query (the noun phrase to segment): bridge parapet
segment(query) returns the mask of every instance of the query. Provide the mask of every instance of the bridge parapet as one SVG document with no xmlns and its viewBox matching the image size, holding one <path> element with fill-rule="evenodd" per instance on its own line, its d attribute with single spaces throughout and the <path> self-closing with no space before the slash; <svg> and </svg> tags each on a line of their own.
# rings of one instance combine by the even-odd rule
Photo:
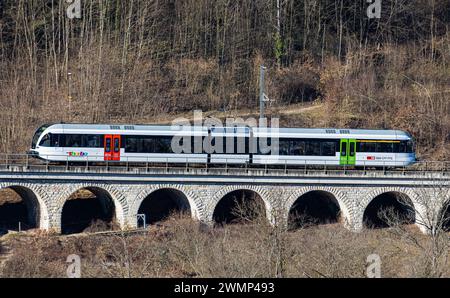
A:
<svg viewBox="0 0 450 298">
<path fill-rule="evenodd" d="M 429 178 L 444 179 L 450 176 L 450 172 L 441 170 L 437 171 L 431 170 L 424 171 L 418 170 L 384 170 L 374 169 L 370 170 L 350 169 L 313 169 L 309 168 L 301 169 L 285 169 L 269 168 L 265 169 L 245 167 L 239 168 L 213 168 L 183 167 L 148 167 L 150 168 L 123 166 L 118 167 L 92 166 L 71 166 L 67 167 L 63 166 L 21 166 L 14 165 L 6 167 L 0 168 L 0 174 L 31 173 L 39 173 L 43 175 L 62 174 L 101 174 L 122 175 L 126 174 L 133 175 L 184 175 L 207 176 L 235 176 L 280 177 L 365 177 L 366 179 L 382 177 L 397 179 L 406 178 L 418 178 L 431 179 Z"/>
</svg>

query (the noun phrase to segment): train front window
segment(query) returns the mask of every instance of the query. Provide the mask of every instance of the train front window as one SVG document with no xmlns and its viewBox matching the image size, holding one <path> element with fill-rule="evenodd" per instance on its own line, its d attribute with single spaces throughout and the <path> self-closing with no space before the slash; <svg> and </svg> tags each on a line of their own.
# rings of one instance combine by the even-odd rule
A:
<svg viewBox="0 0 450 298">
<path fill-rule="evenodd" d="M 44 125 L 40 127 L 39 127 L 36 131 L 32 139 L 32 144 L 31 148 L 34 149 L 36 149 L 37 143 L 39 139 L 42 134 L 49 126 L 50 125 Z"/>
<path fill-rule="evenodd" d="M 406 152 L 409 153 L 413 153 L 414 151 L 414 145 L 413 141 L 408 141 L 406 145 Z"/>
</svg>

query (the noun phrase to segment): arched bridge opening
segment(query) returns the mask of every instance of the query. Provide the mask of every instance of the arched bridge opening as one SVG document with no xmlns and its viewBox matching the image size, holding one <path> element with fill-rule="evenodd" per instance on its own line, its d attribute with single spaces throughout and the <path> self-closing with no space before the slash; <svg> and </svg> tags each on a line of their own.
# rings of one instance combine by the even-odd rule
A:
<svg viewBox="0 0 450 298">
<path fill-rule="evenodd" d="M 311 191 L 304 194 L 297 199 L 289 211 L 288 222 L 288 228 L 292 230 L 295 229 L 318 225 L 337 223 L 340 219 L 341 213 L 339 203 L 333 194 L 325 191 Z"/>
<path fill-rule="evenodd" d="M 248 223 L 254 223 L 259 220 L 266 221 L 266 210 L 264 202 L 260 195 L 253 191 L 249 190 L 235 190 L 225 195 L 219 202 L 215 208 L 213 215 L 213 219 L 216 224 L 226 224 L 241 223 L 239 224 Z"/>
<path fill-rule="evenodd" d="M 413 204 L 410 198 L 405 194 L 397 192 L 386 192 L 375 197 L 366 208 L 364 212 L 363 220 L 365 228 L 386 228 L 395 225 L 402 224 L 400 225 L 414 224 L 415 220 L 415 212 Z"/>
<path fill-rule="evenodd" d="M 69 234 L 85 232 L 91 232 L 112 230 L 116 227 L 115 208 L 114 202 L 110 194 L 106 190 L 95 187 L 87 187 L 74 192 L 65 203 L 63 207 L 61 221 L 61 232 L 64 234 Z"/>
<path fill-rule="evenodd" d="M 21 230 L 27 230 L 37 228 L 39 228 L 40 218 L 41 217 L 39 201 L 33 191 L 25 187 L 19 186 L 13 186 L 1 189 L 0 190 L 0 234 L 3 234 L 10 230 L 16 231 Z"/>
<path fill-rule="evenodd" d="M 145 216 L 145 221 L 146 225 L 152 224 L 163 221 L 173 215 L 189 214 L 191 213 L 189 201 L 184 193 L 175 189 L 161 189 L 153 192 L 146 197 L 142 202 L 138 211 L 138 214 Z M 143 218 L 138 221 L 138 227 L 143 227 Z"/>
</svg>

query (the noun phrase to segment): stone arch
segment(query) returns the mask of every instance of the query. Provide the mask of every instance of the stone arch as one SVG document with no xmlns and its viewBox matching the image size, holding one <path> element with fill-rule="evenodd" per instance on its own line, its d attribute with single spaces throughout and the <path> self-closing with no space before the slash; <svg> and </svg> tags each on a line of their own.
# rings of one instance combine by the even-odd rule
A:
<svg viewBox="0 0 450 298">
<path fill-rule="evenodd" d="M 203 216 L 203 205 L 200 199 L 191 188 L 183 185 L 161 184 L 151 184 L 153 185 L 148 185 L 143 188 L 132 202 L 130 203 L 129 218 L 128 222 L 134 227 L 138 227 L 137 219 L 137 215 L 140 207 L 144 200 L 148 197 L 153 193 L 159 190 L 168 189 L 168 190 L 172 189 L 181 192 L 185 196 L 188 202 L 192 218 L 196 220 L 200 220 Z"/>
<path fill-rule="evenodd" d="M 290 195 L 286 201 L 285 210 L 284 217 L 285 215 L 285 224 L 287 225 L 288 223 L 290 211 L 299 198 L 309 193 L 317 191 L 325 192 L 331 194 L 335 199 L 342 214 L 342 218 L 344 221 L 344 226 L 349 229 L 353 229 L 354 220 L 353 215 L 349 207 L 352 206 L 351 201 L 340 191 L 336 188 L 332 187 L 308 186 L 296 190 Z"/>
<path fill-rule="evenodd" d="M 214 212 L 217 206 L 222 199 L 229 194 L 235 191 L 251 191 L 257 194 L 261 198 L 264 203 L 264 207 L 266 212 L 266 217 L 270 223 L 274 224 L 274 220 L 272 212 L 273 211 L 271 202 L 270 201 L 270 194 L 268 189 L 262 186 L 254 185 L 229 185 L 219 189 L 212 198 L 209 203 L 209 210 L 207 220 L 210 223 L 214 222 Z"/>
<path fill-rule="evenodd" d="M 72 184 L 68 187 L 67 184 L 62 193 L 57 200 L 54 215 L 53 221 L 56 227 L 61 228 L 62 213 L 64 205 L 71 195 L 75 193 L 76 191 L 84 189 L 94 189 L 96 188 L 101 190 L 108 194 L 112 201 L 114 205 L 115 217 L 120 228 L 125 228 L 127 215 L 129 209 L 127 200 L 124 194 L 113 186 L 107 184 L 85 183 L 80 184 Z"/>
<path fill-rule="evenodd" d="M 15 188 L 21 188 L 25 190 L 30 192 L 35 198 L 35 202 L 24 202 L 27 204 L 31 204 L 31 207 L 36 209 L 38 214 L 35 215 L 39 221 L 36 223 L 36 227 L 43 230 L 48 230 L 50 227 L 49 214 L 49 210 L 50 199 L 47 192 L 44 189 L 44 187 L 29 183 L 0 183 L 0 189 L 10 188 L 14 189 Z M 30 210 L 27 210 L 30 217 Z M 26 200 L 25 197 L 21 199 Z"/>
<path fill-rule="evenodd" d="M 144 226 L 144 224 L 150 225 L 165 221 L 176 214 L 189 214 L 192 218 L 192 215 L 189 201 L 184 193 L 178 190 L 171 188 L 163 188 L 151 192 L 142 202 L 138 210 L 138 214 L 144 214 L 145 218 L 139 220 L 138 224 L 138 228 Z"/>
<path fill-rule="evenodd" d="M 381 187 L 373 190 L 361 200 L 358 204 L 358 208 L 360 211 L 358 215 L 357 222 L 359 229 L 362 229 L 364 225 L 364 215 L 370 203 L 375 199 L 380 196 L 384 194 L 393 193 L 397 193 L 401 195 L 405 195 L 411 202 L 413 206 L 411 206 L 415 213 L 416 225 L 421 216 L 422 210 L 422 206 L 417 202 L 419 202 L 418 198 L 418 194 L 409 188 L 397 187 Z M 424 227 L 418 226 L 422 229 Z"/>
</svg>

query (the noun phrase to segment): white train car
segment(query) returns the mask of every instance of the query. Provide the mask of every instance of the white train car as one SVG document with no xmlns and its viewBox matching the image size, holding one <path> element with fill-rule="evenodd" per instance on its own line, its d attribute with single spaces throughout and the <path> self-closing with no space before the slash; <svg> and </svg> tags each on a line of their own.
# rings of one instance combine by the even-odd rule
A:
<svg viewBox="0 0 450 298">
<path fill-rule="evenodd" d="M 34 135 L 30 152 L 33 156 L 47 161 L 60 162 L 107 162 L 138 162 L 161 163 L 184 163 L 188 161 L 192 163 L 206 163 L 208 155 L 203 153 L 195 154 L 182 153 L 178 154 L 172 152 L 172 141 L 176 138 L 184 140 L 191 140 L 193 145 L 195 140 L 202 139 L 208 136 L 208 129 L 200 127 L 187 130 L 169 126 L 123 125 L 62 124 L 46 125 L 39 128 Z"/>
<path fill-rule="evenodd" d="M 33 138 L 31 152 L 35 157 L 54 162 L 110 162 L 188 163 L 280 165 L 298 166 L 305 165 L 388 167 L 408 166 L 416 162 L 413 139 L 407 132 L 395 130 L 323 129 L 284 128 L 279 129 L 240 127 L 188 127 L 132 125 L 56 124 L 42 126 L 36 132 Z"/>
<path fill-rule="evenodd" d="M 209 139 L 204 142 L 204 147 L 209 154 L 209 162 L 213 164 L 243 164 L 250 163 L 251 152 L 249 146 L 251 133 L 252 129 L 248 127 L 211 127 L 209 130 Z"/>
<path fill-rule="evenodd" d="M 258 164 L 316 165 L 339 166 L 397 167 L 407 166 L 416 162 L 413 139 L 408 133 L 396 130 L 372 130 L 350 129 L 315 129 L 281 128 L 274 131 L 270 129 L 254 129 L 254 135 L 259 142 L 274 139 L 278 142 L 275 146 L 270 145 L 271 149 L 278 148 L 278 152 L 274 154 L 261 154 L 261 149 L 253 156 L 252 163 Z"/>
</svg>

